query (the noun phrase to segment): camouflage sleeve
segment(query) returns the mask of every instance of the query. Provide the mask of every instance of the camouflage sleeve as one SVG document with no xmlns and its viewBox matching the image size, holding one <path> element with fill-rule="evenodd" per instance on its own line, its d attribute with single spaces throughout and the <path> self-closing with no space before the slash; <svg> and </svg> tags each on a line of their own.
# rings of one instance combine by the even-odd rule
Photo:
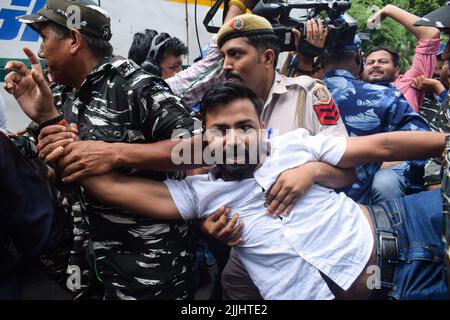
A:
<svg viewBox="0 0 450 320">
<path fill-rule="evenodd" d="M 181 100 L 172 93 L 168 87 L 163 81 L 153 80 L 153 83 L 135 91 L 133 95 L 131 103 L 135 104 L 139 104 L 138 109 L 140 109 L 140 120 L 143 125 L 151 141 L 156 141 L 170 139 L 175 132 L 177 132 L 176 136 L 189 136 L 194 133 L 195 121 Z"/>
</svg>

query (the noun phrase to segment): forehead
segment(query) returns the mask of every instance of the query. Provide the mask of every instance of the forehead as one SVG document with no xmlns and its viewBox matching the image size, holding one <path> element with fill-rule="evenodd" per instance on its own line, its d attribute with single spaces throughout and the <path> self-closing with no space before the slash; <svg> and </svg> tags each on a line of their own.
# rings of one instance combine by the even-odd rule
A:
<svg viewBox="0 0 450 320">
<path fill-rule="evenodd" d="M 248 41 L 246 37 L 239 37 L 237 38 L 233 38 L 225 42 L 220 49 L 221 51 L 225 53 L 227 51 L 231 49 L 239 49 L 237 48 L 248 50 L 254 49 L 254 48 Z"/>
<path fill-rule="evenodd" d="M 392 61 L 392 57 L 390 53 L 384 50 L 381 50 L 374 52 L 370 54 L 367 56 L 367 60 L 375 60 L 386 59 L 390 61 Z"/>
<path fill-rule="evenodd" d="M 182 61 L 182 56 L 177 56 L 171 53 L 167 53 L 169 54 L 165 54 L 162 63 L 172 64 L 170 63 L 177 63 L 181 61 Z"/>
<path fill-rule="evenodd" d="M 246 98 L 242 99 L 238 99 L 226 104 L 217 107 L 210 112 L 208 112 L 205 119 L 204 119 L 206 127 L 211 127 L 219 124 L 232 126 L 236 123 L 246 120 L 250 120 L 256 123 L 259 123 L 259 118 L 254 105 L 250 99 Z"/>
</svg>

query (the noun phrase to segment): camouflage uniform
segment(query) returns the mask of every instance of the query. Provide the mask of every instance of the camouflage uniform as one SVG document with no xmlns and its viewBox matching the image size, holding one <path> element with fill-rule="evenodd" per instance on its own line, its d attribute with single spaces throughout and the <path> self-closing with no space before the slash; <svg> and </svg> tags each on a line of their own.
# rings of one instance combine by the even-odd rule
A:
<svg viewBox="0 0 450 320">
<path fill-rule="evenodd" d="M 94 271 L 105 287 L 105 299 L 184 299 L 189 297 L 193 257 L 189 228 L 187 223 L 156 220 L 132 215 L 113 207 L 101 204 L 81 189 L 79 193 L 80 202 L 74 220 L 80 222 L 81 211 L 88 222 L 94 257 Z M 103 59 L 89 75 L 78 92 L 66 87 L 59 87 L 54 90 L 55 103 L 68 121 L 78 125 L 79 135 L 82 140 L 100 140 L 110 142 L 145 143 L 170 139 L 174 129 L 185 129 L 189 132 L 193 132 L 195 122 L 179 99 L 173 95 L 164 81 L 143 71 L 131 61 L 118 57 Z M 169 177 L 167 173 L 143 171 L 121 168 L 123 174 L 146 177 L 161 181 Z M 78 249 L 82 249 L 84 241 L 82 224 L 74 228 L 79 237 Z"/>
</svg>

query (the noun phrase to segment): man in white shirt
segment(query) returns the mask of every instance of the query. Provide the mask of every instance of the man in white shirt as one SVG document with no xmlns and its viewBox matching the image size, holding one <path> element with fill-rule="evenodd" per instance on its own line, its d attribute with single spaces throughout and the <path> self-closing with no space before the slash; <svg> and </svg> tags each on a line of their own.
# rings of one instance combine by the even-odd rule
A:
<svg viewBox="0 0 450 320">
<path fill-rule="evenodd" d="M 440 198 L 429 192 L 428 213 L 399 210 L 395 213 L 375 207 L 360 206 L 344 195 L 315 184 L 294 206 L 290 215 L 275 219 L 267 215 L 265 194 L 282 172 L 312 161 L 322 161 L 344 168 L 367 162 L 438 156 L 444 148 L 445 135 L 440 133 L 400 132 L 353 138 L 325 136 L 310 136 L 306 130 L 300 129 L 270 140 L 267 158 L 260 152 L 256 161 L 251 162 L 253 146 L 262 146 L 260 115 L 262 103 L 252 91 L 239 83 L 225 83 L 207 92 L 202 104 L 205 134 L 209 149 L 217 159 L 222 159 L 209 174 L 189 177 L 182 181 L 159 182 L 114 174 L 84 179 L 82 183 L 95 196 L 106 202 L 138 214 L 165 219 L 187 219 L 204 218 L 223 206 L 231 208 L 233 214 L 238 213 L 244 222 L 243 241 L 237 248 L 237 253 L 264 299 L 301 299 L 368 298 L 371 290 L 381 285 L 379 298 L 393 297 L 398 299 L 419 298 L 446 299 L 448 290 L 436 270 L 442 270 L 443 249 L 438 230 L 442 220 L 436 219 L 443 211 L 438 209 Z M 434 260 L 403 257 L 414 253 L 414 249 L 403 252 L 405 242 L 413 248 L 416 240 L 435 255 Z M 395 217 L 402 221 L 415 219 L 408 224 L 419 224 L 421 229 L 430 230 L 419 239 L 416 231 L 397 223 Z M 411 277 L 411 272 L 417 273 L 417 278 L 428 280 L 406 285 L 405 277 Z M 380 273 L 373 278 L 369 272 L 376 265 L 380 266 Z M 421 269 L 411 267 L 412 261 L 420 260 Z M 436 227 L 433 222 L 440 221 Z"/>
</svg>

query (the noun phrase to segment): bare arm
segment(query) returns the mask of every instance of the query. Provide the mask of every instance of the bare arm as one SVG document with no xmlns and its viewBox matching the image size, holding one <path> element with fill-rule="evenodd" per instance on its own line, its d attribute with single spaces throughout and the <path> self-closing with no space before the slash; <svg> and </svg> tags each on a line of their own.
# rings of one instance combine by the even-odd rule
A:
<svg viewBox="0 0 450 320">
<path fill-rule="evenodd" d="M 47 156 L 40 151 L 40 156 L 49 162 L 59 158 L 63 152 L 64 156 L 57 164 L 62 168 L 64 168 L 62 174 L 66 183 L 71 183 L 83 177 L 103 174 L 120 167 L 128 167 L 145 170 L 167 171 L 186 170 L 197 168 L 203 166 L 203 153 L 202 136 L 198 135 L 193 138 L 180 141 L 178 140 L 167 140 L 154 143 L 142 144 L 114 143 L 108 143 L 100 141 L 82 141 L 72 143 L 65 147 L 54 150 Z"/>
<path fill-rule="evenodd" d="M 440 31 L 436 28 L 428 27 L 414 26 L 413 24 L 421 18 L 417 16 L 396 6 L 390 4 L 381 9 L 377 14 L 382 21 L 385 17 L 389 17 L 395 20 L 405 26 L 409 32 L 413 33 L 418 39 L 440 39 Z"/>
<path fill-rule="evenodd" d="M 160 219 L 181 219 L 181 216 L 175 204 L 167 187 L 164 183 L 157 181 L 135 177 L 131 177 L 115 173 L 110 173 L 105 175 L 86 178 L 80 182 L 94 197 L 100 201 L 143 216 Z"/>
<path fill-rule="evenodd" d="M 389 161 L 398 161 L 416 159 L 427 159 L 441 156 L 445 146 L 445 138 L 447 134 L 434 132 L 404 131 L 384 133 L 361 137 L 352 137 L 347 139 L 347 148 L 342 158 L 337 166 L 344 168 L 352 167 L 358 164 Z"/>
</svg>

